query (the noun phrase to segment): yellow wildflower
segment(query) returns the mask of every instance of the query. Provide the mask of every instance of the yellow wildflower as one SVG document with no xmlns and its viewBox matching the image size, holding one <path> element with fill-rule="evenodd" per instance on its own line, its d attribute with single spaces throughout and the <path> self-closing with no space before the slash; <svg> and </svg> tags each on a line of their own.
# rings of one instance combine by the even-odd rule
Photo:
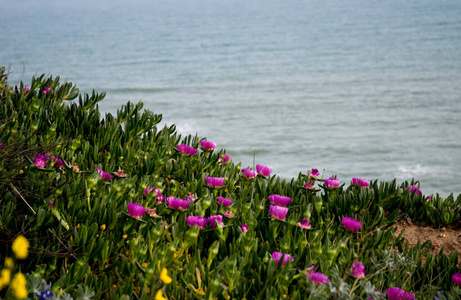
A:
<svg viewBox="0 0 461 300">
<path fill-rule="evenodd" d="M 12 258 L 8 257 L 5 260 L 5 267 L 12 269 L 14 267 L 14 263 Z"/>
<path fill-rule="evenodd" d="M 27 239 L 24 236 L 20 235 L 13 241 L 12 249 L 15 255 L 18 259 L 23 259 L 27 258 L 28 254 L 29 243 Z"/>
<path fill-rule="evenodd" d="M 106 229 L 106 225 L 104 224 L 102 225 L 101 226 L 102 230 L 105 230 Z"/>
<path fill-rule="evenodd" d="M 9 284 L 11 279 L 11 270 L 9 269 L 2 269 L 0 272 L 0 290 L 1 290 Z"/>
<path fill-rule="evenodd" d="M 16 273 L 11 282 L 11 288 L 15 297 L 19 299 L 23 299 L 27 297 L 28 293 L 26 287 L 26 280 L 25 276 L 21 273 Z"/>
<path fill-rule="evenodd" d="M 172 278 L 167 275 L 167 269 L 165 268 L 163 268 L 160 275 L 160 279 L 162 282 L 166 284 L 170 284 L 172 282 Z"/>
<path fill-rule="evenodd" d="M 158 290 L 156 293 L 155 298 L 153 299 L 158 300 L 167 300 L 164 296 L 163 298 L 162 291 L 163 290 Z"/>
<path fill-rule="evenodd" d="M 143 268 L 147 268 L 148 265 L 145 261 L 142 265 Z"/>
<path fill-rule="evenodd" d="M 127 234 L 124 234 L 123 237 L 125 239 L 128 237 Z"/>
<path fill-rule="evenodd" d="M 23 174 L 25 172 L 21 169 L 19 172 L 19 174 Z"/>
</svg>

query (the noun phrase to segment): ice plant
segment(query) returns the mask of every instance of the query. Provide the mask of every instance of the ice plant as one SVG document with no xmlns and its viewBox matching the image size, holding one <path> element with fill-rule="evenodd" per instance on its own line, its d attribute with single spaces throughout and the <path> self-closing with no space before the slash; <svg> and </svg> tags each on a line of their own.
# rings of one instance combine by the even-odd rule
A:
<svg viewBox="0 0 461 300">
<path fill-rule="evenodd" d="M 416 296 L 404 290 L 397 287 L 392 287 L 388 289 L 387 288 L 386 295 L 388 296 L 389 300 L 414 300 Z"/>
<path fill-rule="evenodd" d="M 113 177 L 114 176 L 98 168 L 96 169 L 100 176 L 100 179 L 102 179 L 106 182 L 112 179 Z"/>
<path fill-rule="evenodd" d="M 165 284 L 170 284 L 172 282 L 172 278 L 167 275 L 167 269 L 165 268 L 163 268 L 160 274 L 160 280 Z"/>
<path fill-rule="evenodd" d="M 223 221 L 223 216 L 221 215 L 213 215 L 215 216 L 211 216 L 208 218 L 208 222 L 212 228 L 214 228 L 216 227 L 216 223 L 218 223 L 222 225 L 224 225 L 222 219 Z"/>
<path fill-rule="evenodd" d="M 286 262 L 287 264 L 287 262 L 289 258 L 292 263 L 294 259 L 293 256 L 292 256 L 288 254 L 284 254 L 280 252 L 276 251 L 273 251 L 275 252 L 272 252 L 272 257 L 276 262 L 277 266 L 278 265 L 281 258 L 283 257 L 282 266 L 285 266 Z"/>
<path fill-rule="evenodd" d="M 456 285 L 461 287 L 461 273 L 454 273 L 451 278 L 452 282 Z"/>
<path fill-rule="evenodd" d="M 157 197 L 156 198 L 157 203 L 161 203 L 165 198 L 161 192 L 160 189 L 154 189 L 154 187 L 150 186 L 148 188 L 147 186 L 143 193 L 144 197 L 146 197 L 149 191 L 150 191 L 154 190 L 153 195 Z"/>
<path fill-rule="evenodd" d="M 325 179 L 324 181 L 326 188 L 331 189 L 338 188 L 339 186 L 339 179 L 333 178 L 327 178 L 329 179 Z"/>
<path fill-rule="evenodd" d="M 53 199 L 49 202 L 51 209 L 53 209 L 55 201 L 55 199 Z"/>
<path fill-rule="evenodd" d="M 24 259 L 28 257 L 28 254 L 29 242 L 23 235 L 19 235 L 13 242 L 12 247 L 12 249 L 15 255 L 18 259 Z"/>
<path fill-rule="evenodd" d="M 208 177 L 204 179 L 207 185 L 213 188 L 221 188 L 225 181 L 225 178 L 213 177 Z"/>
<path fill-rule="evenodd" d="M 319 169 L 314 168 L 313 169 L 312 168 L 310 172 L 309 170 L 309 175 L 314 178 L 318 178 L 320 174 L 318 170 Z"/>
<path fill-rule="evenodd" d="M 257 173 L 262 176 L 267 177 L 269 177 L 272 171 L 272 169 L 268 167 L 263 165 L 257 164 L 256 167 Z"/>
<path fill-rule="evenodd" d="M 146 210 L 143 206 L 136 203 L 129 202 L 127 205 L 129 215 L 134 218 L 140 219 L 145 212 L 146 212 Z"/>
<path fill-rule="evenodd" d="M 186 219 L 187 223 L 191 226 L 193 226 L 197 225 L 200 229 L 204 229 L 208 223 L 208 219 L 204 217 L 200 216 L 188 216 L 190 217 L 186 217 Z"/>
<path fill-rule="evenodd" d="M 355 233 L 361 230 L 361 229 L 363 225 L 362 223 L 352 218 L 348 217 L 343 217 L 342 220 L 342 222 L 346 230 L 351 231 L 352 231 Z"/>
<path fill-rule="evenodd" d="M 146 209 L 146 212 L 149 216 L 154 218 L 159 217 L 156 213 L 156 208 L 152 208 L 150 209 Z"/>
<path fill-rule="evenodd" d="M 241 230 L 245 235 L 248 230 L 248 225 L 247 225 L 243 223 L 240 225 Z"/>
<path fill-rule="evenodd" d="M 302 228 L 306 229 L 310 229 L 311 227 L 310 222 L 311 221 L 306 218 L 304 218 L 302 222 L 298 222 L 297 224 Z"/>
<path fill-rule="evenodd" d="M 34 156 L 33 163 L 37 168 L 45 168 L 46 166 L 47 159 L 46 159 L 45 155 L 43 155 L 38 153 Z"/>
<path fill-rule="evenodd" d="M 358 178 L 352 178 L 353 185 L 356 186 L 364 187 L 368 187 L 370 183 L 367 180 Z"/>
<path fill-rule="evenodd" d="M 201 148 L 205 151 L 211 151 L 215 149 L 216 147 L 216 143 L 207 141 L 206 140 L 202 140 L 201 143 Z"/>
<path fill-rule="evenodd" d="M 44 87 L 43 90 L 43 92 L 45 95 L 49 93 L 51 90 L 49 87 Z"/>
<path fill-rule="evenodd" d="M 314 271 L 314 272 L 307 273 L 310 278 L 312 282 L 315 282 L 321 284 L 327 283 L 332 281 L 325 275 L 323 273 L 317 272 Z"/>
<path fill-rule="evenodd" d="M 219 205 L 223 205 L 224 207 L 225 208 L 226 208 L 231 205 L 233 201 L 232 200 L 221 197 L 217 197 Z"/>
<path fill-rule="evenodd" d="M 185 144 L 178 144 L 176 148 L 178 151 L 187 155 L 193 156 L 194 155 L 198 152 L 198 150 L 192 147 Z"/>
<path fill-rule="evenodd" d="M 191 201 L 195 201 L 196 197 L 195 199 L 195 195 L 191 194 L 190 193 L 187 197 L 187 200 L 193 202 Z"/>
<path fill-rule="evenodd" d="M 227 211 L 224 213 L 224 215 L 225 217 L 229 218 L 233 218 L 234 216 L 234 212 L 231 210 Z"/>
<path fill-rule="evenodd" d="M 309 189 L 314 189 L 314 182 L 308 181 L 310 182 L 308 182 L 304 184 L 304 188 Z"/>
<path fill-rule="evenodd" d="M 413 194 L 416 190 L 416 195 L 419 196 L 420 194 L 420 189 L 416 186 L 414 186 L 408 185 L 406 189 L 410 189 L 411 187 L 410 194 Z"/>
<path fill-rule="evenodd" d="M 255 178 L 257 174 L 256 171 L 255 171 L 248 169 L 245 168 L 241 171 L 247 179 L 251 179 Z"/>
<path fill-rule="evenodd" d="M 285 220 L 288 209 L 287 207 L 275 206 L 271 205 L 269 208 L 269 210 L 271 218 L 274 218 L 280 220 Z"/>
<path fill-rule="evenodd" d="M 64 165 L 61 159 L 57 158 L 58 157 L 53 157 L 53 163 L 55 163 L 56 167 L 61 168 L 65 167 L 64 166 Z"/>
<path fill-rule="evenodd" d="M 26 92 L 30 91 L 30 88 L 27 84 L 25 87 L 24 85 L 23 91 Z"/>
<path fill-rule="evenodd" d="M 355 262 L 357 263 L 353 263 L 351 267 L 351 275 L 357 278 L 364 278 L 365 276 L 366 271 L 364 265 L 360 262 Z"/>
<path fill-rule="evenodd" d="M 287 196 L 282 196 L 275 194 L 274 195 L 270 195 L 268 198 L 270 202 L 274 205 L 281 206 L 287 206 L 292 200 L 293 199 Z"/>
<path fill-rule="evenodd" d="M 190 201 L 189 201 L 174 197 L 167 197 L 167 200 L 166 200 L 169 207 L 176 210 L 182 210 L 187 208 L 191 203 Z"/>
<path fill-rule="evenodd" d="M 224 158 L 220 157 L 219 156 L 218 163 L 226 163 L 230 158 L 231 160 L 232 156 L 227 154 L 226 153 Z"/>
</svg>

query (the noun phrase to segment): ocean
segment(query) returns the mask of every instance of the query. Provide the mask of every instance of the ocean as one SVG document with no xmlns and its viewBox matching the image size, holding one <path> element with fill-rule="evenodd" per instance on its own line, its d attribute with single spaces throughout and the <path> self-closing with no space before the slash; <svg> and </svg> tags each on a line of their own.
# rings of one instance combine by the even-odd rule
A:
<svg viewBox="0 0 461 300">
<path fill-rule="evenodd" d="M 81 92 L 107 91 L 106 99 L 100 104 L 101 111 L 114 113 L 123 103 L 143 101 L 145 108 L 164 115 L 160 126 L 176 124 L 178 133 L 198 135 L 216 143 L 244 167 L 252 167 L 254 163 L 270 166 L 277 175 L 289 179 L 316 167 L 327 177 L 336 174 L 342 183 L 348 184 L 353 177 L 384 181 L 396 179 L 400 182 L 414 178 L 419 181 L 423 194 L 461 194 L 461 0 L 383 1 L 367 0 L 333 1 L 289 0 L 228 0 L 110 1 L 0 0 L 0 64 L 11 69 L 10 84 L 27 83 L 33 75 L 57 75 L 77 85 Z"/>
</svg>

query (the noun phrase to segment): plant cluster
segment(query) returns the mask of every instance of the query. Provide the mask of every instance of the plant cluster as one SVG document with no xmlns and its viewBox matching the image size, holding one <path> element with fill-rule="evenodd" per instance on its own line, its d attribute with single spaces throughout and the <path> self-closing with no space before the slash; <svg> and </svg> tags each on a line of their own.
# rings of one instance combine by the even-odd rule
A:
<svg viewBox="0 0 461 300">
<path fill-rule="evenodd" d="M 42 76 L 32 79 L 29 85 L 9 86 L 4 68 L 0 68 L 0 248 L 0 264 L 3 268 L 0 278 L 0 297 L 52 299 L 378 299 L 433 299 L 455 299 L 461 295 L 458 253 L 431 255 L 429 242 L 411 247 L 399 236 L 395 238 L 393 225 L 400 214 L 406 214 L 412 220 L 437 226 L 458 226 L 461 210 L 461 197 L 443 199 L 437 195 L 426 197 L 419 191 L 419 182 L 382 182 L 353 178 L 347 186 L 336 177 L 324 178 L 316 168 L 287 181 L 273 174 L 270 168 L 261 164 L 244 169 L 214 143 L 195 136 L 180 136 L 174 126 L 157 128 L 162 116 L 144 109 L 142 104 L 127 103 L 113 115 L 108 113 L 102 118 L 97 105 L 106 94 L 81 95 L 75 86 L 56 78 Z M 6 275 L 15 273 L 25 277 L 20 286 Z M 15 247 L 19 238 L 23 246 Z"/>
</svg>

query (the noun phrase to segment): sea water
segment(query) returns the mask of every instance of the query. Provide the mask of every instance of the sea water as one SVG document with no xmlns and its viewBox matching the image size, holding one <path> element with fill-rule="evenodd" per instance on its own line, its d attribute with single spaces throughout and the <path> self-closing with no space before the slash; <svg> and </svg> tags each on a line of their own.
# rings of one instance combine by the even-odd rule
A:
<svg viewBox="0 0 461 300">
<path fill-rule="evenodd" d="M 277 0 L 206 0 L 64 1 L 0 0 L 0 65 L 10 67 L 10 84 L 16 84 L 22 79 L 27 85 L 32 75 L 57 75 L 76 84 L 82 92 L 107 91 L 106 99 L 99 105 L 103 112 L 115 112 L 123 103 L 143 101 L 144 107 L 164 116 L 161 126 L 174 123 L 181 134 L 196 134 L 215 142 L 244 167 L 252 167 L 256 163 L 270 166 L 276 174 L 288 179 L 312 168 L 325 169 L 325 178 L 335 173 L 342 183 L 348 184 L 353 177 L 384 181 L 396 178 L 400 182 L 414 178 L 419 181 L 424 195 L 439 193 L 445 197 L 452 192 L 461 194 L 461 0 L 388 1 L 358 0 L 343 1 Z"/>
</svg>

